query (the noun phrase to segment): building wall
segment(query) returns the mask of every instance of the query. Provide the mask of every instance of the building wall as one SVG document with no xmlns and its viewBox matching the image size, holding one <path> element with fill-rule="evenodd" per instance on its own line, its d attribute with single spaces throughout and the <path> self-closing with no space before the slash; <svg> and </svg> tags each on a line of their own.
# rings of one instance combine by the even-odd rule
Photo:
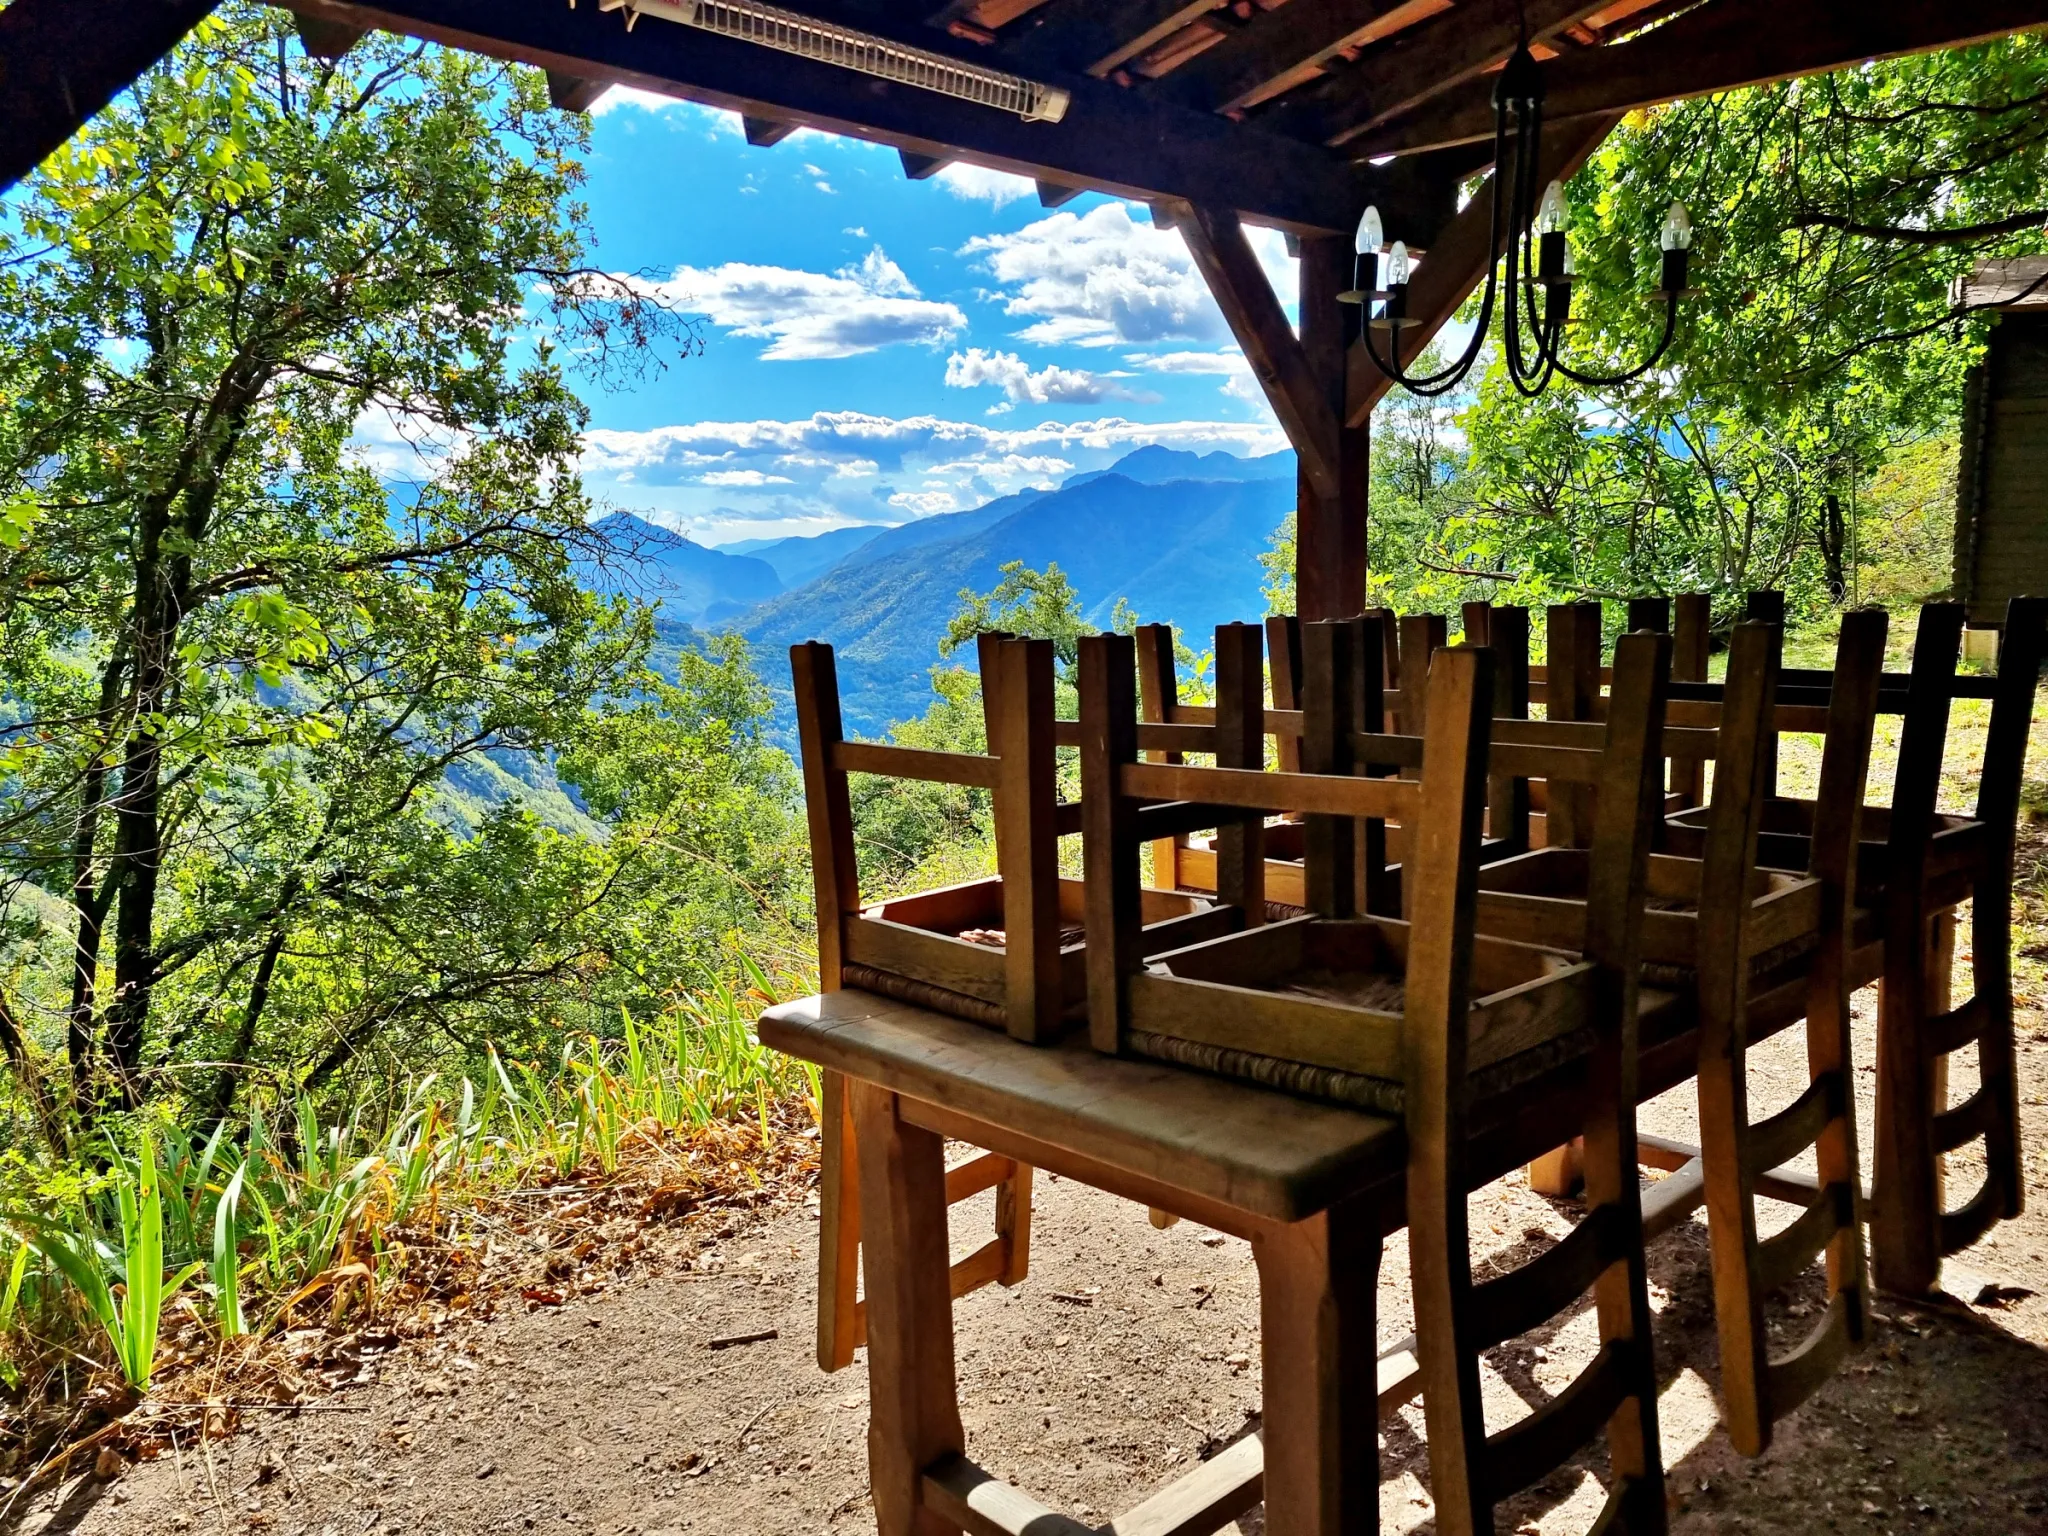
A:
<svg viewBox="0 0 2048 1536">
<path fill-rule="evenodd" d="M 1981 378 L 1973 381 L 1972 398 L 1966 401 L 1958 495 L 1957 587 L 1973 623 L 2000 622 L 2008 597 L 2026 594 L 2048 594 L 2048 314 L 2029 310 L 2004 313 L 1993 328 Z"/>
</svg>

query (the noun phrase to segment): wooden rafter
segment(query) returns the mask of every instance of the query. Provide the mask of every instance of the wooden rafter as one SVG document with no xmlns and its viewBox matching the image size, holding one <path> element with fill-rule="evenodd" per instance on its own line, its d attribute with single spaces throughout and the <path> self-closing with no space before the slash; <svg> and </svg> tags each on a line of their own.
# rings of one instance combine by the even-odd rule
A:
<svg viewBox="0 0 2048 1536">
<path fill-rule="evenodd" d="M 1005 38 L 1006 52 L 1018 68 L 1063 70 L 1100 77 L 1159 44 L 1201 16 L 1220 7 L 1224 0 L 1052 0 L 1022 21 L 1023 30 L 1015 39 Z"/>
<path fill-rule="evenodd" d="M 549 70 L 546 77 L 551 105 L 561 110 L 577 112 L 588 112 L 609 87 L 605 83 Z"/>
<path fill-rule="evenodd" d="M 1399 361 L 1404 367 L 1412 363 L 1484 279 L 1494 253 L 1491 245 L 1490 198 L 1483 188 L 1447 226 L 1418 268 L 1409 286 L 1408 311 L 1414 325 L 1404 328 Z M 1566 178 L 1585 162 L 1621 117 L 1617 114 L 1553 125 L 1546 130 L 1538 169 L 1539 179 Z M 1372 361 L 1361 342 L 1353 342 L 1348 351 L 1344 419 L 1352 427 L 1368 422 L 1372 409 L 1395 385 Z"/>
<path fill-rule="evenodd" d="M 1884 4 L 1846 5 L 1835 0 L 1714 0 L 1630 41 L 1571 53 L 1545 64 L 1546 116 L 1550 121 L 1597 116 L 1857 65 L 1866 61 L 1960 46 L 2048 25 L 2048 0 L 1887 0 Z M 1353 141 L 1353 148 L 1369 154 L 1403 153 L 1470 142 L 1492 135 L 1494 115 L 1487 81 L 1474 80 L 1382 130 Z"/>
<path fill-rule="evenodd" d="M 214 8 L 217 0 L 14 0 L 0 11 L 0 190 L 13 184 L 63 144 L 77 128 L 166 53 Z"/>
<path fill-rule="evenodd" d="M 1031 177 L 1090 187 L 1142 200 L 1177 198 L 1233 209 L 1257 221 L 1310 232 L 1347 230 L 1368 200 L 1389 208 L 1424 242 L 1451 213 L 1453 189 L 1422 170 L 1364 166 L 1324 149 L 1082 76 L 1041 77 L 1071 90 L 1072 101 L 1061 122 L 1025 122 L 1010 114 L 717 35 L 648 19 L 628 33 L 620 15 L 537 0 L 294 0 L 299 10 L 331 20 L 384 28 L 589 78 L 675 95 L 757 117 L 783 119 L 889 144 L 917 156 L 948 156 Z M 988 50 L 972 51 L 930 31 L 907 42 L 980 65 L 1009 62 Z"/>
<path fill-rule="evenodd" d="M 1204 110 L 1227 111 L 1255 104 L 1313 77 L 1324 62 L 1343 50 L 1388 36 L 1444 8 L 1444 0 L 1294 0 L 1273 10 L 1256 12 L 1247 24 L 1152 84 L 1150 94 Z"/>
<path fill-rule="evenodd" d="M 1337 72 L 1294 95 L 1261 119 L 1266 126 L 1307 139 L 1336 144 L 1410 110 L 1436 95 L 1473 79 L 1505 58 L 1521 36 L 1524 20 L 1532 40 L 1544 39 L 1603 10 L 1601 0 L 1470 0 L 1401 31 L 1368 52 L 1351 68 Z"/>
<path fill-rule="evenodd" d="M 1197 206 L 1179 211 L 1177 223 L 1194 260 L 1295 449 L 1301 469 L 1322 497 L 1336 498 L 1341 484 L 1336 413 L 1331 409 L 1308 358 L 1243 231 L 1236 213 Z"/>
</svg>

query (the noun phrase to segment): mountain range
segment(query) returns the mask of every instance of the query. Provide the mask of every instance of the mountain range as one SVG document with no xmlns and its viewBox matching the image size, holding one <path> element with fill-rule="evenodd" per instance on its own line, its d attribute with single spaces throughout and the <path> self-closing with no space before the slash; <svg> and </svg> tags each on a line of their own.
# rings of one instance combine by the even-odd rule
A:
<svg viewBox="0 0 2048 1536">
<path fill-rule="evenodd" d="M 1056 562 L 1079 593 L 1087 622 L 1106 627 L 1120 598 L 1144 620 L 1172 622 L 1201 650 L 1215 624 L 1263 614 L 1258 556 L 1295 502 L 1295 465 L 1291 452 L 1244 460 L 1221 452 L 1203 456 L 1154 445 L 1132 452 L 1106 470 L 1079 474 L 1054 489 L 1024 491 L 967 511 L 931 516 L 892 528 L 854 527 L 808 537 L 750 541 L 709 548 L 620 512 L 598 525 L 639 556 L 635 578 L 603 573 L 606 589 L 633 590 L 658 604 L 667 621 L 741 632 L 755 648 L 759 672 L 778 702 L 777 737 L 789 738 L 787 648 L 798 641 L 821 640 L 834 645 L 848 730 L 878 737 L 895 721 L 919 715 L 932 699 L 928 674 L 963 591 L 986 592 L 999 584 L 1003 564 L 1018 560 L 1038 570 Z"/>
</svg>

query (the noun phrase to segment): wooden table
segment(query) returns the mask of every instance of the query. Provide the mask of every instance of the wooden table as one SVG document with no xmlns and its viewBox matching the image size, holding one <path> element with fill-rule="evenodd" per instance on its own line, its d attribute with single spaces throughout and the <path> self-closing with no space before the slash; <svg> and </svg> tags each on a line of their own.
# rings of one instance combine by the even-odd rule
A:
<svg viewBox="0 0 2048 1536">
<path fill-rule="evenodd" d="M 1093 1528 L 1059 1515 L 967 1461 L 956 1399 L 942 1143 L 951 1136 L 1249 1240 L 1260 1274 L 1264 1450 L 1246 1440 L 1120 1517 L 1110 1528 L 1120 1536 L 1209 1532 L 1264 1498 L 1268 1529 L 1280 1536 L 1348 1536 L 1377 1529 L 1379 1381 L 1375 1305 L 1382 1235 L 1399 1222 L 1404 1139 L 1398 1121 L 1165 1066 L 1098 1055 L 1083 1040 L 1037 1048 L 918 1007 L 851 990 L 777 1006 L 760 1020 L 764 1043 L 849 1077 L 859 1145 L 871 1402 L 870 1471 L 882 1536 L 968 1531 L 1008 1536 L 1076 1536 Z"/>
<path fill-rule="evenodd" d="M 848 1077 L 859 1145 L 871 1401 L 870 1470 L 882 1535 L 1085 1536 L 1095 1529 L 1056 1513 L 968 1461 L 956 1400 L 943 1160 L 944 1140 L 953 1138 L 1249 1240 L 1260 1272 L 1263 1439 L 1242 1442 L 1112 1522 L 1113 1536 L 1190 1536 L 1213 1530 L 1263 1499 L 1274 1536 L 1348 1536 L 1377 1529 L 1379 1416 L 1420 1389 L 1408 1346 L 1377 1350 L 1375 1303 L 1382 1238 L 1405 1224 L 1405 1138 L 1398 1120 L 1154 1062 L 1102 1056 L 1078 1034 L 1053 1047 L 1031 1046 L 949 1016 L 853 989 L 773 1007 L 758 1025 L 763 1043 Z M 1481 1184 L 1573 1134 L 1584 1118 L 1581 1064 L 1570 1062 L 1472 1109 L 1470 1171 Z M 1644 1097 L 1691 1076 L 1697 1047 L 1683 998 L 1644 989 Z M 1658 1229 L 1674 1224 L 1702 1201 L 1695 1170 L 1655 1187 Z M 1766 1034 L 1797 1016 L 1789 996 L 1764 1009 Z"/>
</svg>

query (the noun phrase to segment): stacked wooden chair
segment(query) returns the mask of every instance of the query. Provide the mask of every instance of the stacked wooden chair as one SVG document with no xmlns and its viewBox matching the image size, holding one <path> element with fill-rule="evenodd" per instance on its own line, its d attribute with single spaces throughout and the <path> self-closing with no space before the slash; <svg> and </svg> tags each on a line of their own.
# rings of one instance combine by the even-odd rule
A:
<svg viewBox="0 0 2048 1536">
<path fill-rule="evenodd" d="M 1507 746 L 1489 753 L 1492 656 L 1480 649 L 1439 650 L 1427 665 L 1421 739 L 1356 730 L 1357 680 L 1379 663 L 1369 620 L 1303 625 L 1301 773 L 1141 763 L 1132 641 L 1107 634 L 1082 641 L 1082 731 L 1091 1039 L 1104 1052 L 1141 1056 L 1401 1115 L 1407 1135 L 1406 1193 L 1420 1362 L 1440 1532 L 1491 1532 L 1495 1503 L 1541 1478 L 1605 1430 L 1615 1477 L 1601 1528 L 1661 1532 L 1665 1519 L 1634 1145 L 1636 994 L 1645 873 L 1653 818 L 1668 642 L 1644 635 L 1626 642 L 1600 747 Z M 1471 1114 L 1570 1057 L 1587 1073 L 1590 1209 L 1573 1235 L 1519 1272 L 1475 1285 L 1469 1259 L 1465 1198 L 1477 1180 L 1467 1157 Z M 1599 865 L 1580 959 L 1475 933 L 1474 904 L 1489 767 L 1600 787 Z M 1257 826 L 1280 812 L 1303 817 L 1309 913 L 1145 959 L 1139 941 L 1139 846 L 1162 831 L 1230 821 Z M 1592 1290 L 1603 1340 L 1598 1358 L 1564 1394 L 1499 1435 L 1486 1435 L 1479 1393 L 1480 1353 L 1557 1313 Z M 1360 823 L 1392 822 L 1410 831 L 1404 885 L 1409 920 L 1361 914 L 1353 839 Z M 1365 764 L 1404 768 L 1410 778 L 1358 777 Z"/>
<path fill-rule="evenodd" d="M 801 744 L 816 896 L 821 990 L 851 986 L 918 1004 L 1042 1045 L 1080 1021 L 1086 1004 L 1080 884 L 1058 876 L 1058 837 L 1078 831 L 1079 807 L 1058 800 L 1052 642 L 990 635 L 980 641 L 988 754 L 937 752 L 850 740 L 844 735 L 832 648 L 816 642 L 792 646 L 791 665 Z M 848 775 L 855 772 L 981 788 L 992 793 L 997 834 L 997 877 L 865 905 L 860 900 Z M 857 1160 L 843 1079 L 827 1072 L 821 1082 L 819 1362 L 828 1371 L 848 1366 L 865 1336 L 865 1308 L 858 1298 L 859 1214 Z M 949 1204 L 995 1188 L 996 1236 L 952 1268 L 955 1296 L 991 1283 L 1015 1286 L 1028 1271 L 1032 1169 L 989 1153 L 947 1173 Z M 1141 895 L 1142 918 L 1158 925 L 1149 941 L 1170 948 L 1235 921 L 1203 899 L 1149 890 Z"/>
<path fill-rule="evenodd" d="M 1856 896 L 1861 912 L 1848 963 L 1851 988 L 1881 979 L 1875 1163 L 1870 1217 L 1873 1276 L 1886 1289 L 1917 1296 L 1938 1286 L 1942 1258 L 1976 1241 L 1991 1224 L 2020 1214 L 2023 1201 L 2013 1037 L 2011 954 L 2012 861 L 2021 786 L 2048 621 L 2048 601 L 2021 597 L 2009 605 L 1995 677 L 1958 672 L 1964 614 L 1959 604 L 1928 604 L 1920 612 L 1910 673 L 1883 677 L 1877 709 L 1904 717 L 1890 805 L 1864 808 Z M 1952 701 L 1988 697 L 1991 714 L 1974 815 L 1945 814 L 1938 807 Z M 1764 805 L 1759 859 L 1776 868 L 1798 867 L 1808 859 L 1817 819 L 1816 801 L 1773 797 Z M 1980 1137 L 1985 1145 L 1987 1176 L 1979 1191 L 1956 1209 L 1943 1209 L 1943 1156 Z M 1965 899 L 1972 903 L 1974 996 L 1952 1007 L 1949 995 L 1951 912 Z M 1961 1105 L 1947 1105 L 1946 1058 L 1973 1043 L 1978 1047 L 1979 1089 Z M 1782 674 L 1780 695 L 1811 711 L 1828 698 L 1836 674 L 1805 671 Z M 1697 812 L 1673 818 L 1673 846 L 1695 849 L 1705 832 Z"/>
</svg>

